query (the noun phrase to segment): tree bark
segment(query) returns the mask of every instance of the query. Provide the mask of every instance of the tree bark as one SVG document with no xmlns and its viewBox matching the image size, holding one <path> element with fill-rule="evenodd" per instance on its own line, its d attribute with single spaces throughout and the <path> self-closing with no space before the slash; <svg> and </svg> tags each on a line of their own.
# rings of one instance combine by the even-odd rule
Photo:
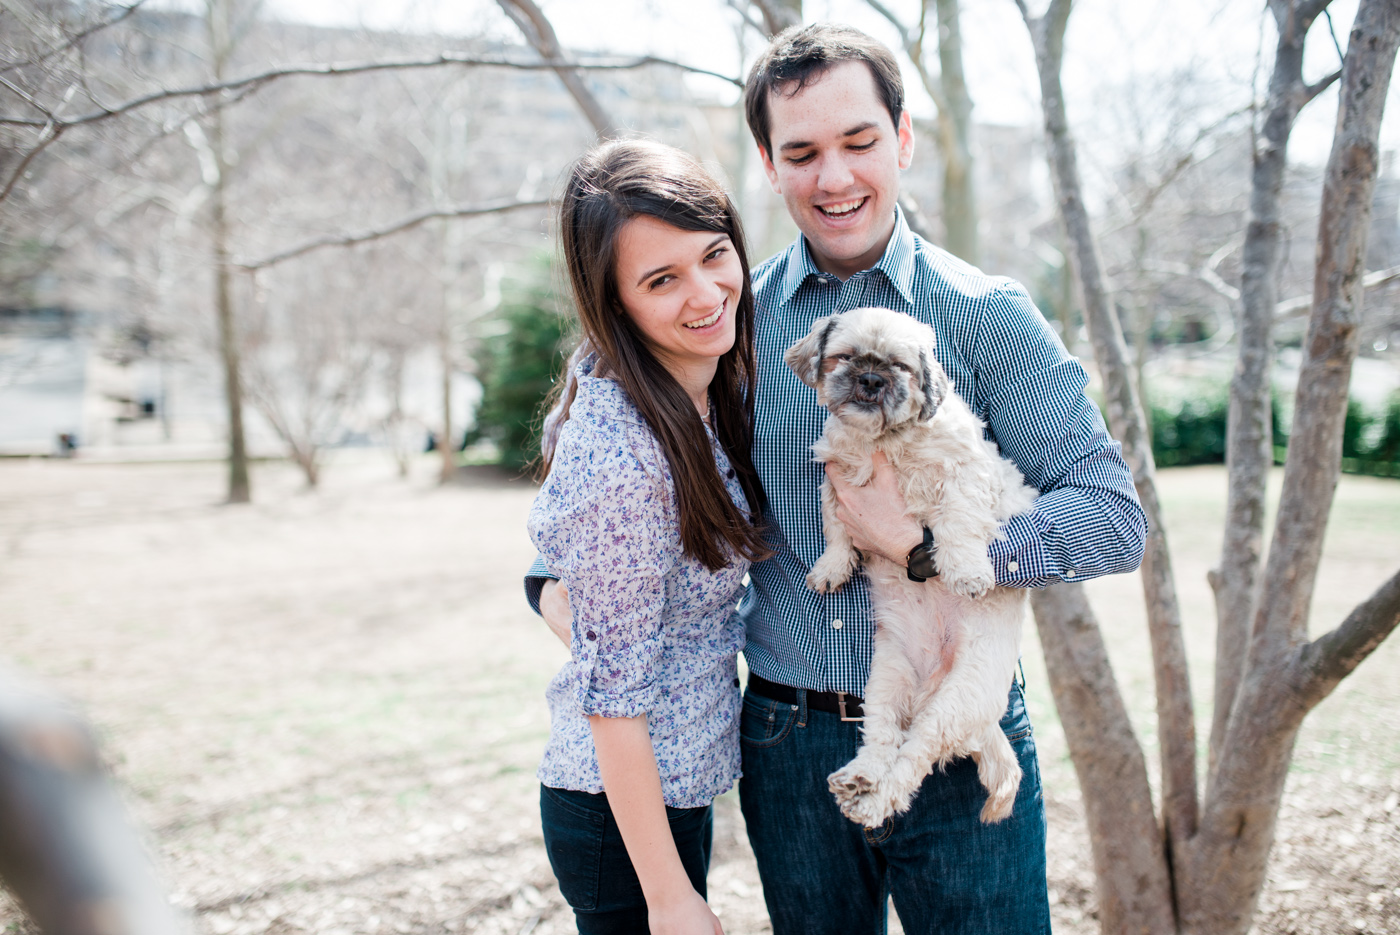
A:
<svg viewBox="0 0 1400 935">
<path fill-rule="evenodd" d="M 1154 811 L 1145 760 L 1122 701 L 1101 634 L 1081 585 L 1060 584 L 1032 593 L 1031 601 L 1047 666 L 1050 683 L 1082 792 L 1096 871 L 1100 926 L 1103 932 L 1128 935 L 1174 935 L 1170 870 Z"/>
<path fill-rule="evenodd" d="M 1160 742 L 1164 821 L 1173 849 L 1195 833 L 1198 815 L 1194 716 L 1180 618 L 1160 504 L 1155 485 L 1155 467 L 1120 322 L 1114 312 L 1082 194 L 1074 141 L 1070 135 L 1060 78 L 1064 36 L 1071 8 L 1071 0 L 1054 0 L 1043 17 L 1031 17 L 1024 0 L 1016 0 L 1034 40 L 1052 181 L 1070 248 L 1069 257 L 1077 276 L 1081 301 L 1103 383 L 1108 422 L 1133 473 L 1136 489 L 1150 526 L 1142 573 L 1153 657 Z"/>
<path fill-rule="evenodd" d="M 1214 707 L 1209 749 L 1209 764 L 1216 764 L 1244 667 L 1262 557 L 1266 484 L 1273 460 L 1271 414 L 1272 327 L 1275 315 L 1281 234 L 1281 193 L 1287 166 L 1287 149 L 1292 127 L 1302 106 L 1313 96 L 1302 78 L 1304 43 L 1309 28 L 1327 3 L 1315 3 L 1300 11 L 1291 0 L 1272 0 L 1270 6 L 1279 32 L 1262 133 L 1254 146 L 1249 214 L 1242 254 L 1241 303 L 1237 340 L 1237 359 L 1230 387 L 1226 462 L 1230 472 L 1225 531 L 1219 568 L 1209 576 L 1218 610 Z"/>
</svg>

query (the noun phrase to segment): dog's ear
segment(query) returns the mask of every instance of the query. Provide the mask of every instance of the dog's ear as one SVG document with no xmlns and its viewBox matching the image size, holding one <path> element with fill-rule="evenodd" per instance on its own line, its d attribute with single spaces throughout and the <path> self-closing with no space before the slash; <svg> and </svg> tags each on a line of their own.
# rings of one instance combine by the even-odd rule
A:
<svg viewBox="0 0 1400 935">
<path fill-rule="evenodd" d="M 926 348 L 920 348 L 921 388 L 923 399 L 918 417 L 918 421 L 925 422 L 931 420 L 936 414 L 938 407 L 946 396 L 949 389 L 945 373 Z"/>
<path fill-rule="evenodd" d="M 815 388 L 819 382 L 821 362 L 829 335 L 836 325 L 836 316 L 825 316 L 814 321 L 806 336 L 788 348 L 784 355 L 784 362 L 803 383 Z"/>
</svg>

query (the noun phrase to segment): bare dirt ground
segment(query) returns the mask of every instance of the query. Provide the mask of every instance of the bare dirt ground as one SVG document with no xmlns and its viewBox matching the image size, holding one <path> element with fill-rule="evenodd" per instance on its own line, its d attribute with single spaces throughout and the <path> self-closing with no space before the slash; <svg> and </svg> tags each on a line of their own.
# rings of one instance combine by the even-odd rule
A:
<svg viewBox="0 0 1400 935">
<path fill-rule="evenodd" d="M 430 483 L 430 465 L 405 482 L 372 452 L 330 464 L 322 491 L 306 494 L 292 468 L 270 463 L 255 472 L 256 505 L 219 507 L 223 470 L 216 464 L 115 465 L 0 461 L 0 659 L 34 673 L 79 701 L 97 726 L 110 767 L 178 905 L 199 933 L 539 933 L 574 931 L 542 851 L 533 771 L 548 730 L 542 689 L 565 655 L 523 603 L 520 575 L 533 555 L 522 526 L 534 489 L 480 468 L 446 489 Z M 1400 712 L 1400 639 L 1392 639 L 1310 720 L 1300 740 L 1256 932 L 1267 933 L 1400 932 L 1400 744 L 1392 725 Z M 1090 861 L 1077 785 L 1053 711 L 1031 627 L 1025 663 L 1046 788 L 1055 929 L 1070 935 L 1097 931 Z M 1347 477 L 1341 486 L 1314 612 L 1314 632 L 1332 625 L 1400 563 L 1400 483 Z M 1162 474 L 1199 700 L 1208 703 L 1213 636 L 1204 570 L 1218 553 L 1224 474 L 1213 468 Z M 1091 590 L 1142 738 L 1154 741 L 1150 672 L 1136 575 L 1097 583 Z M 719 800 L 711 898 L 730 935 L 767 931 L 760 890 L 733 793 Z M 0 932 L 31 932 L 17 908 L 0 893 Z"/>
</svg>

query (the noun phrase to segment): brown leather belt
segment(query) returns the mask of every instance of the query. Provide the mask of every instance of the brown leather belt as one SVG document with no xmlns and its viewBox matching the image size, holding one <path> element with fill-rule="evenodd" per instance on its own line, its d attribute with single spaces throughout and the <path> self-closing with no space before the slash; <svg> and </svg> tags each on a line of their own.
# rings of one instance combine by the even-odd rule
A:
<svg viewBox="0 0 1400 935">
<path fill-rule="evenodd" d="M 842 721 L 864 721 L 863 702 L 859 696 L 841 692 L 805 690 L 806 704 L 809 709 L 838 714 Z M 793 705 L 799 705 L 799 689 L 767 680 L 751 672 L 748 677 L 748 690 L 772 700 Z"/>
</svg>

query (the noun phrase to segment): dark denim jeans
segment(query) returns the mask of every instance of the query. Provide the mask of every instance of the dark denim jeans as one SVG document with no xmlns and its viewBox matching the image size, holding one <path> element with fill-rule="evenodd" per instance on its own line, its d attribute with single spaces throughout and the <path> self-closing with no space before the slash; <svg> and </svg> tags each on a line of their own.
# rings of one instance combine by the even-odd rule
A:
<svg viewBox="0 0 1400 935">
<path fill-rule="evenodd" d="M 541 818 L 547 854 L 564 898 L 574 910 L 580 935 L 645 935 L 648 931 L 648 916 L 643 892 L 604 793 L 595 794 L 541 786 Z M 670 828 L 683 865 L 695 889 L 704 897 L 713 836 L 713 806 L 683 809 L 666 807 Z"/>
<path fill-rule="evenodd" d="M 1044 805 L 1035 747 L 1020 685 L 1013 684 L 1002 725 L 1025 772 L 1011 818 L 988 826 L 978 820 L 986 795 L 971 757 L 959 760 L 927 777 L 910 810 L 869 831 L 842 816 L 825 778 L 855 756 L 859 745 L 859 723 L 841 721 L 836 714 L 807 710 L 803 693 L 798 705 L 780 703 L 747 691 L 742 713 L 743 777 L 740 783 L 741 805 L 758 865 L 775 935 L 863 935 L 886 932 L 887 900 L 891 896 L 906 933 L 917 935 L 1042 935 L 1050 932 L 1046 870 Z"/>
</svg>

